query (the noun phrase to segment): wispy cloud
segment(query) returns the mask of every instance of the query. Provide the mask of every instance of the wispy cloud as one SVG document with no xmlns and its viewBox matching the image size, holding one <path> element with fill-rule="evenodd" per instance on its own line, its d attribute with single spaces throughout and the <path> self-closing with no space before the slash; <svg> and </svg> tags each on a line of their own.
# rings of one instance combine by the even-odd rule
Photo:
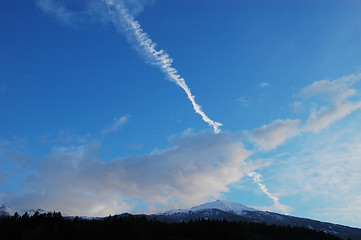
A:
<svg viewBox="0 0 361 240">
<path fill-rule="evenodd" d="M 260 145 L 260 150 L 265 151 L 273 149 L 284 143 L 295 136 L 301 136 L 307 140 L 303 142 L 303 146 L 282 161 L 284 165 L 280 166 L 273 178 L 279 178 L 279 182 L 272 182 L 273 186 L 284 194 L 290 196 L 299 195 L 303 196 L 303 201 L 307 202 L 310 199 L 321 199 L 326 207 L 318 209 L 317 213 L 309 211 L 311 217 L 322 219 L 322 214 L 327 214 L 327 209 L 333 208 L 338 210 L 343 219 L 356 223 L 353 219 L 360 214 L 358 204 L 355 200 L 360 198 L 361 193 L 357 187 L 361 182 L 360 167 L 360 136 L 357 131 L 359 124 L 360 114 L 353 113 L 361 108 L 361 103 L 358 92 L 354 86 L 361 78 L 361 74 L 354 74 L 331 81 L 327 80 L 317 81 L 301 90 L 297 96 L 306 101 L 297 101 L 294 107 L 305 109 L 311 101 L 311 113 L 304 122 L 300 119 L 290 120 L 277 120 L 251 131 L 248 139 Z M 284 206 L 280 205 L 278 197 L 269 192 L 258 173 L 250 173 L 249 175 L 265 194 L 274 201 L 274 205 L 268 210 L 281 210 Z M 348 123 L 347 128 L 342 127 L 338 129 L 333 126 L 332 132 L 329 127 L 352 113 L 357 116 L 352 124 Z M 334 202 L 342 203 L 346 208 L 342 206 L 335 206 Z M 336 222 L 340 221 L 339 217 L 331 219 Z M 342 209 L 348 209 L 346 213 L 340 213 Z M 309 132 L 318 133 L 310 136 Z"/>
<path fill-rule="evenodd" d="M 242 96 L 238 98 L 237 101 L 244 107 L 248 107 L 251 103 L 247 96 Z"/>
<path fill-rule="evenodd" d="M 258 86 L 261 88 L 265 88 L 270 86 L 270 83 L 266 82 L 261 82 Z"/>
<path fill-rule="evenodd" d="M 133 19 L 133 18 L 124 7 L 124 5 L 122 1 L 105 0 L 109 7 L 109 13 L 113 18 L 113 22 L 121 31 L 126 33 L 131 44 L 133 44 L 140 54 L 144 56 L 148 62 L 157 67 L 165 74 L 168 79 L 174 82 L 185 91 L 188 98 L 191 102 L 196 113 L 200 115 L 204 121 L 213 127 L 215 133 L 220 133 L 219 127 L 223 124 L 212 120 L 205 114 L 200 105 L 195 102 L 195 97 L 191 92 L 184 79 L 180 76 L 178 72 L 172 65 L 173 60 L 169 56 L 164 50 L 156 50 L 156 44 L 150 38 L 148 34 L 143 31 L 139 23 Z"/>
<path fill-rule="evenodd" d="M 360 203 L 361 195 L 361 190 L 359 187 L 361 183 L 361 135 L 358 130 L 361 117 L 359 112 L 356 117 L 347 121 L 347 129 L 342 125 L 336 126 L 329 130 L 322 131 L 305 140 L 302 147 L 295 151 L 290 155 L 284 157 L 283 164 L 278 166 L 277 175 L 273 175 L 274 179 L 273 186 L 287 196 L 298 196 L 305 206 L 310 206 L 306 214 L 311 217 L 335 222 L 353 224 L 356 226 L 360 224 L 358 220 L 361 213 Z M 330 214 L 331 209 L 335 210 Z"/>
<path fill-rule="evenodd" d="M 312 111 L 306 122 L 303 125 L 301 119 L 292 120 L 288 119 L 284 120 L 280 119 L 253 130 L 249 136 L 250 140 L 256 143 L 264 150 L 270 150 L 275 148 L 280 145 L 285 143 L 287 139 L 290 139 L 302 133 L 306 133 L 311 131 L 316 133 L 332 124 L 333 123 L 344 118 L 353 112 L 361 108 L 361 101 L 350 101 L 349 98 L 357 95 L 357 91 L 351 86 L 361 79 L 361 74 L 354 74 L 331 81 L 329 80 L 316 81 L 310 85 L 302 89 L 296 96 L 306 99 L 322 99 L 329 104 L 324 105 L 318 110 L 314 109 L 318 106 L 315 102 L 311 107 Z M 305 109 L 304 103 L 300 101 L 296 101 L 293 105 L 294 110 L 300 111 Z"/>
<path fill-rule="evenodd" d="M 88 142 L 90 137 L 91 137 L 91 134 L 85 134 L 81 135 L 79 134 L 75 134 L 71 129 L 67 129 L 65 130 L 61 130 L 60 132 L 59 130 L 57 134 L 49 134 L 51 133 L 44 134 L 39 137 L 41 142 L 43 143 L 47 143 L 54 144 L 54 143 L 59 144 L 67 144 L 71 143 L 80 144 L 84 144 Z"/>
<path fill-rule="evenodd" d="M 361 74 L 353 74 L 351 75 L 342 77 L 333 81 L 329 80 L 325 80 L 317 81 L 306 87 L 296 96 L 303 98 L 314 98 L 323 100 L 327 102 L 330 102 L 330 106 L 324 106 L 318 111 L 313 108 L 310 116 L 302 130 L 303 131 L 309 131 L 318 132 L 322 129 L 339 120 L 345 117 L 356 110 L 360 109 L 361 105 L 361 101 L 357 102 L 353 102 L 348 99 L 351 97 L 357 95 L 357 91 L 351 87 L 352 85 L 361 80 Z"/>
<path fill-rule="evenodd" d="M 68 26 L 77 28 L 81 28 L 95 22 L 100 22 L 106 24 L 112 22 L 111 18 L 108 14 L 107 8 L 103 1 L 95 0 L 80 1 L 66 0 L 35 0 L 37 6 L 50 16 L 51 16 Z M 143 11 L 144 7 L 153 3 L 155 0 L 117 0 L 123 3 L 126 8 L 130 11 L 132 15 L 136 15 Z"/>
<path fill-rule="evenodd" d="M 65 24 L 69 25 L 73 25 L 76 15 L 73 13 L 67 10 L 63 2 L 56 1 L 52 0 L 37 0 L 37 4 L 43 11 L 52 16 L 60 20 Z"/>
<path fill-rule="evenodd" d="M 347 197 L 347 200 L 341 205 L 336 206 L 319 208 L 311 210 L 310 213 L 318 219 L 327 219 L 328 221 L 339 222 L 343 222 L 348 223 L 348 226 L 353 226 L 357 228 L 361 228 L 358 222 L 357 221 L 361 213 L 361 205 L 359 204 L 361 201 L 361 195 L 352 195 L 352 197 Z"/>
<path fill-rule="evenodd" d="M 112 132 L 116 132 L 120 130 L 123 125 L 130 119 L 130 115 L 128 114 L 126 114 L 118 118 L 115 118 L 112 124 L 104 129 L 103 129 L 102 133 L 104 134 Z"/>
<path fill-rule="evenodd" d="M 317 132 L 328 126 L 332 123 L 345 117 L 354 111 L 357 110 L 361 108 L 361 102 L 353 103 L 348 103 L 341 104 L 337 103 L 330 108 L 323 108 L 317 112 L 312 112 L 312 113 L 309 118 L 306 125 L 304 126 L 302 130 L 306 132 L 310 131 Z"/>
<path fill-rule="evenodd" d="M 356 90 L 350 88 L 353 84 L 361 79 L 361 74 L 354 74 L 346 76 L 337 79 L 332 81 L 330 80 L 325 80 L 317 81 L 308 86 L 301 90 L 301 91 L 297 96 L 304 98 L 309 98 L 314 97 L 325 100 L 334 102 L 339 103 L 348 98 L 356 94 Z"/>
<path fill-rule="evenodd" d="M 269 124 L 253 130 L 250 135 L 250 140 L 257 143 L 261 148 L 263 150 L 269 150 L 274 148 L 282 144 L 287 140 L 300 134 L 299 125 L 300 127 L 300 120 L 292 120 L 288 119 L 286 120 L 277 120 Z"/>
<path fill-rule="evenodd" d="M 291 104 L 291 108 L 292 112 L 296 114 L 300 114 L 305 111 L 305 108 L 302 102 L 300 101 L 296 101 Z"/>
<path fill-rule="evenodd" d="M 133 143 L 126 145 L 126 148 L 134 150 L 141 150 L 144 146 L 144 144 L 142 143 Z"/>
</svg>

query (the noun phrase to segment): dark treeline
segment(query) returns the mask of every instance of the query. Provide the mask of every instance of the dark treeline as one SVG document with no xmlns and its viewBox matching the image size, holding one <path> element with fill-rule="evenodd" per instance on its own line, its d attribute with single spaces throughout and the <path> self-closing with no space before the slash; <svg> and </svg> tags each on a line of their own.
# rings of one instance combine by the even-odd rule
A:
<svg viewBox="0 0 361 240">
<path fill-rule="evenodd" d="M 72 239 L 76 240 L 107 239 L 111 240 L 119 239 L 130 240 L 134 239 L 175 240 L 187 240 L 192 239 L 203 240 L 231 240 L 235 239 L 240 240 L 244 239 L 247 240 L 304 240 L 335 240 L 340 238 L 320 232 L 304 228 L 294 227 L 269 226 L 261 223 L 234 222 L 205 220 L 200 220 L 178 223 L 168 223 L 155 220 L 149 220 L 145 217 L 135 216 L 130 215 L 121 217 L 117 216 L 110 217 L 99 220 L 87 220 L 76 217 L 72 219 L 63 218 L 61 214 L 54 212 L 55 213 L 39 214 L 37 213 L 30 217 L 26 214 L 20 217 L 17 213 L 12 217 L 8 217 L 0 219 L 0 239 L 5 240 L 26 239 L 30 240 L 35 239 Z"/>
</svg>

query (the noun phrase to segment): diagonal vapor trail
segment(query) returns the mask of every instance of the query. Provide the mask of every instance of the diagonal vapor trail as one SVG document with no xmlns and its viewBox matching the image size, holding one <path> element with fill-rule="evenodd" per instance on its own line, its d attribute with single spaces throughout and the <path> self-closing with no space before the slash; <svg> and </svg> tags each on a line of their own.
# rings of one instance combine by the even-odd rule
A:
<svg viewBox="0 0 361 240">
<path fill-rule="evenodd" d="M 188 98 L 191 102 L 196 113 L 200 115 L 204 121 L 210 125 L 213 129 L 215 133 L 219 133 L 221 128 L 218 128 L 224 124 L 211 120 L 203 111 L 200 105 L 195 102 L 195 97 L 191 92 L 185 81 L 178 72 L 172 65 L 173 60 L 169 56 L 164 50 L 155 50 L 156 44 L 150 38 L 148 34 L 143 31 L 140 25 L 128 12 L 121 1 L 108 0 L 104 0 L 108 7 L 112 16 L 113 14 L 112 19 L 115 25 L 119 27 L 127 34 L 128 38 L 132 44 L 135 44 L 135 46 L 140 53 L 145 56 L 148 61 L 153 65 L 157 66 L 170 80 L 174 82 L 184 90 Z"/>
<path fill-rule="evenodd" d="M 280 202 L 278 197 L 271 194 L 267 188 L 262 182 L 262 177 L 259 173 L 255 172 L 250 172 L 249 171 L 248 176 L 252 178 L 254 182 L 258 185 L 262 192 L 266 194 L 274 203 L 275 207 L 277 208 L 285 214 L 288 215 L 287 211 L 285 210 L 283 206 Z"/>
</svg>

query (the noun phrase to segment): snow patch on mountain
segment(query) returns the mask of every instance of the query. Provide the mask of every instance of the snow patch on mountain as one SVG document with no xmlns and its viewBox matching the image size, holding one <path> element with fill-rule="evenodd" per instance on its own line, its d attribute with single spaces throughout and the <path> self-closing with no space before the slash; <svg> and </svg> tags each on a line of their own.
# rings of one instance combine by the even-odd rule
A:
<svg viewBox="0 0 361 240">
<path fill-rule="evenodd" d="M 0 207 L 0 216 L 13 216 L 16 211 L 15 210 L 4 205 L 3 205 L 1 206 Z"/>
<path fill-rule="evenodd" d="M 4 205 L 0 206 L 0 216 L 14 216 L 14 215 L 16 212 L 21 216 L 25 214 L 27 212 L 29 216 L 31 216 L 35 214 L 37 211 L 40 214 L 48 213 L 48 211 L 45 211 L 41 209 L 37 209 L 21 210 L 11 208 Z"/>
<path fill-rule="evenodd" d="M 191 212 L 196 212 L 215 209 L 220 210 L 226 212 L 234 213 L 240 215 L 244 215 L 246 211 L 252 211 L 250 212 L 259 211 L 255 209 L 245 206 L 241 204 L 232 202 L 217 200 L 218 201 L 208 202 L 203 204 L 189 209 L 181 209 L 171 210 L 164 213 L 163 212 L 164 215 L 183 214 Z"/>
</svg>

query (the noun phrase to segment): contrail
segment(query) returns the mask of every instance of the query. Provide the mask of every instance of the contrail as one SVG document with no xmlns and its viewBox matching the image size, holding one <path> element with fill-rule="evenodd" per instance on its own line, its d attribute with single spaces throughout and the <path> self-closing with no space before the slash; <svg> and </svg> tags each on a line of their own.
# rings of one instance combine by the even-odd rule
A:
<svg viewBox="0 0 361 240">
<path fill-rule="evenodd" d="M 215 133 L 219 133 L 220 131 L 219 127 L 223 124 L 214 121 L 209 118 L 202 110 L 200 105 L 196 103 L 194 94 L 192 95 L 191 91 L 185 82 L 185 80 L 181 77 L 176 69 L 172 65 L 172 60 L 167 53 L 163 50 L 155 50 L 156 44 L 150 38 L 148 34 L 143 31 L 139 23 L 128 13 L 127 9 L 123 6 L 122 2 L 116 2 L 113 0 L 104 0 L 108 6 L 110 11 L 112 9 L 116 10 L 109 13 L 115 14 L 112 19 L 117 26 L 121 28 L 127 35 L 129 39 L 136 47 L 139 52 L 147 58 L 152 65 L 159 67 L 160 69 L 170 80 L 174 82 L 184 90 L 188 98 L 191 102 L 196 113 L 200 115 L 205 122 L 209 124 L 213 128 Z"/>
<path fill-rule="evenodd" d="M 288 214 L 286 209 L 290 207 L 284 205 L 280 203 L 279 198 L 270 193 L 266 186 L 262 183 L 262 177 L 259 173 L 255 172 L 250 172 L 249 171 L 248 176 L 252 178 L 253 180 L 266 195 L 274 202 L 274 206 L 285 214 L 289 215 Z"/>
</svg>

